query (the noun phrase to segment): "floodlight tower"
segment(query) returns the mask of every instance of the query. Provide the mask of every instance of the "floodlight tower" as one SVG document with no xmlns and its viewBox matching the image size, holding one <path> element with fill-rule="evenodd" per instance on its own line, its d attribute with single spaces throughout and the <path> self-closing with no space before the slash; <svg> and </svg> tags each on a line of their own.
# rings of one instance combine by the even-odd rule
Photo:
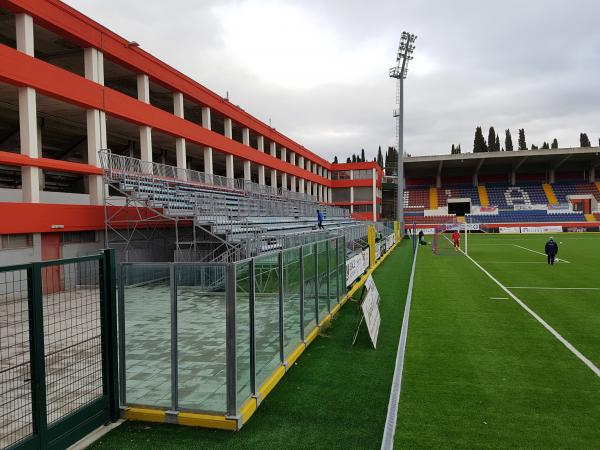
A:
<svg viewBox="0 0 600 450">
<path fill-rule="evenodd" d="M 404 155 L 403 140 L 403 121 L 404 117 L 403 104 L 403 90 L 404 80 L 407 75 L 409 61 L 413 59 L 412 54 L 415 48 L 416 35 L 403 31 L 401 37 L 397 53 L 396 62 L 396 66 L 389 70 L 389 76 L 397 79 L 397 90 L 396 94 L 397 108 L 394 112 L 394 117 L 397 117 L 398 158 L 397 165 L 397 210 L 396 219 L 399 223 L 402 231 L 403 229 L 404 216 L 403 212 L 404 208 L 403 195 L 404 190 L 403 181 L 404 177 L 403 172 L 403 159 Z"/>
</svg>

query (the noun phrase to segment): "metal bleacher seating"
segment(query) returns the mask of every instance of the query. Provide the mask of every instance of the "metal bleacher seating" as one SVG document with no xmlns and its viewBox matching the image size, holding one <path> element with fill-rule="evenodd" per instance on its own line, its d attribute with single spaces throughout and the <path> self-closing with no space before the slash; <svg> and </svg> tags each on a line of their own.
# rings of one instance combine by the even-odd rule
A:
<svg viewBox="0 0 600 450">
<path fill-rule="evenodd" d="M 481 215 L 473 214 L 467 215 L 467 221 L 473 223 L 528 223 L 551 222 L 582 222 L 586 221 L 585 217 L 581 212 L 559 213 L 550 214 L 545 210 L 504 210 L 495 215 Z"/>
</svg>

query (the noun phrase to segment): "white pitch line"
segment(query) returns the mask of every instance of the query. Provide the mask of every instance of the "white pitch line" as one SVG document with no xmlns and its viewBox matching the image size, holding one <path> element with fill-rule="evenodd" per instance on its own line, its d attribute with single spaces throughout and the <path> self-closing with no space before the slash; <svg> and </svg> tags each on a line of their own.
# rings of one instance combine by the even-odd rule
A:
<svg viewBox="0 0 600 450">
<path fill-rule="evenodd" d="M 511 289 L 524 289 L 545 290 L 600 290 L 600 288 L 596 287 L 545 287 L 525 286 L 511 286 L 506 288 Z"/>
<path fill-rule="evenodd" d="M 576 348 L 534 311 L 515 295 L 505 286 L 494 277 L 483 267 L 461 249 L 460 251 L 476 266 L 482 271 L 527 312 L 535 319 L 560 342 L 591 370 L 596 376 L 600 378 L 600 368 L 599 368 Z"/>
<path fill-rule="evenodd" d="M 547 264 L 546 262 L 534 261 L 536 262 L 530 261 L 480 261 L 481 263 L 488 264 L 486 263 L 493 264 Z"/>
<path fill-rule="evenodd" d="M 396 428 L 397 418 L 400 396 L 404 361 L 412 297 L 417 255 L 419 247 L 417 245 L 413 261 L 406 300 L 399 343 L 398 346 L 394 372 L 389 401 L 387 414 L 381 446 L 381 450 L 392 450 L 394 443 L 394 436 Z"/>
<path fill-rule="evenodd" d="M 516 244 L 512 244 L 513 246 L 529 251 L 540 255 L 547 256 L 545 253 L 539 252 Z M 570 262 L 564 259 L 560 258 L 557 257 L 556 260 L 559 261 L 567 263 L 571 263 Z"/>
</svg>

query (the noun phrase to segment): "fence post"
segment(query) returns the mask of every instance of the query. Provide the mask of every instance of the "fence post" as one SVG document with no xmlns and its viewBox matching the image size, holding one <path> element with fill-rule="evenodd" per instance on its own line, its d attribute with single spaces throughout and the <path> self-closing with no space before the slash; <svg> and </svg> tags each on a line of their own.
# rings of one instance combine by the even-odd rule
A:
<svg viewBox="0 0 600 450">
<path fill-rule="evenodd" d="M 375 264 L 376 260 L 376 256 L 375 247 L 376 243 L 375 240 L 375 228 L 373 225 L 369 225 L 368 228 L 368 237 L 369 249 L 370 263 L 370 267 L 373 268 Z"/>
<path fill-rule="evenodd" d="M 279 290 L 278 294 L 279 298 L 279 335 L 280 357 L 280 362 L 283 364 L 285 360 L 284 337 L 284 288 L 283 265 L 283 251 L 278 251 L 278 264 L 279 278 L 278 276 L 279 284 Z"/>
<path fill-rule="evenodd" d="M 104 308 L 105 316 L 103 325 L 104 329 L 103 337 L 106 362 L 106 386 L 109 402 L 109 412 L 111 421 L 115 421 L 119 419 L 120 414 L 119 407 L 119 389 L 118 356 L 117 321 L 117 313 L 116 292 L 117 288 L 116 273 L 116 258 L 114 249 L 107 249 L 103 251 L 102 268 L 102 274 L 104 294 Z"/>
<path fill-rule="evenodd" d="M 256 347 L 255 324 L 255 257 L 249 260 L 249 324 L 250 328 L 249 332 L 250 338 L 250 376 L 251 392 L 255 397 L 257 394 L 256 379 Z"/>
<path fill-rule="evenodd" d="M 47 408 L 45 362 L 44 336 L 43 323 L 43 299 L 42 276 L 42 264 L 38 262 L 31 264 L 31 269 L 28 270 L 28 280 L 29 333 L 32 397 L 33 433 L 39 437 L 40 448 L 46 448 L 48 444 L 47 429 Z"/>
<path fill-rule="evenodd" d="M 300 246 L 299 250 L 300 262 L 299 276 L 300 280 L 300 333 L 301 341 L 303 342 L 305 341 L 304 324 L 304 299 L 305 295 L 304 278 L 304 246 Z"/>
<path fill-rule="evenodd" d="M 331 312 L 331 305 L 330 296 L 331 292 L 330 279 L 331 272 L 330 257 L 330 253 L 331 249 L 330 240 L 326 240 L 326 250 L 327 260 L 326 269 L 327 273 L 326 277 L 327 283 L 327 303 L 328 311 Z"/>
<path fill-rule="evenodd" d="M 169 263 L 170 275 L 171 306 L 170 310 L 171 318 L 171 343 L 170 347 L 171 359 L 171 406 L 170 408 L 173 413 L 178 410 L 178 326 L 177 303 L 177 291 L 176 268 L 175 263 Z"/>
<path fill-rule="evenodd" d="M 319 283 L 318 260 L 318 242 L 313 244 L 314 258 L 314 272 L 315 294 L 314 300 L 315 302 L 315 312 L 316 324 L 318 327 L 319 321 Z"/>
<path fill-rule="evenodd" d="M 236 265 L 231 263 L 226 265 L 226 278 L 225 282 L 226 296 L 226 388 L 227 394 L 226 398 L 227 406 L 227 414 L 232 417 L 237 416 L 237 379 L 236 356 Z"/>
</svg>

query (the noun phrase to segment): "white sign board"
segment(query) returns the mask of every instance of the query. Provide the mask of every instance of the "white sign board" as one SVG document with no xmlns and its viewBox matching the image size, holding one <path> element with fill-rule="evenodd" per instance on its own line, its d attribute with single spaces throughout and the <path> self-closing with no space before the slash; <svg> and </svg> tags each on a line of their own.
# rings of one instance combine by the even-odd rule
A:
<svg viewBox="0 0 600 450">
<path fill-rule="evenodd" d="M 383 252 L 382 249 L 384 241 L 380 241 L 376 243 L 375 248 L 375 258 L 378 259 L 380 258 Z"/>
<path fill-rule="evenodd" d="M 348 287 L 357 279 L 361 276 L 366 268 L 361 254 L 358 254 L 346 261 L 346 283 Z"/>
<path fill-rule="evenodd" d="M 386 237 L 386 247 L 388 250 L 394 245 L 395 241 L 395 234 L 393 233 Z"/>
<path fill-rule="evenodd" d="M 380 320 L 379 303 L 380 297 L 372 276 L 369 276 L 365 284 L 366 292 L 364 299 L 361 305 L 363 316 L 374 348 L 376 348 L 377 341 L 381 318 Z"/>
<path fill-rule="evenodd" d="M 499 227 L 499 233 L 520 233 L 520 227 L 516 226 L 518 227 Z"/>
<path fill-rule="evenodd" d="M 561 233 L 562 231 L 562 226 L 539 226 L 537 227 L 521 227 L 520 229 L 521 233 Z"/>
</svg>

